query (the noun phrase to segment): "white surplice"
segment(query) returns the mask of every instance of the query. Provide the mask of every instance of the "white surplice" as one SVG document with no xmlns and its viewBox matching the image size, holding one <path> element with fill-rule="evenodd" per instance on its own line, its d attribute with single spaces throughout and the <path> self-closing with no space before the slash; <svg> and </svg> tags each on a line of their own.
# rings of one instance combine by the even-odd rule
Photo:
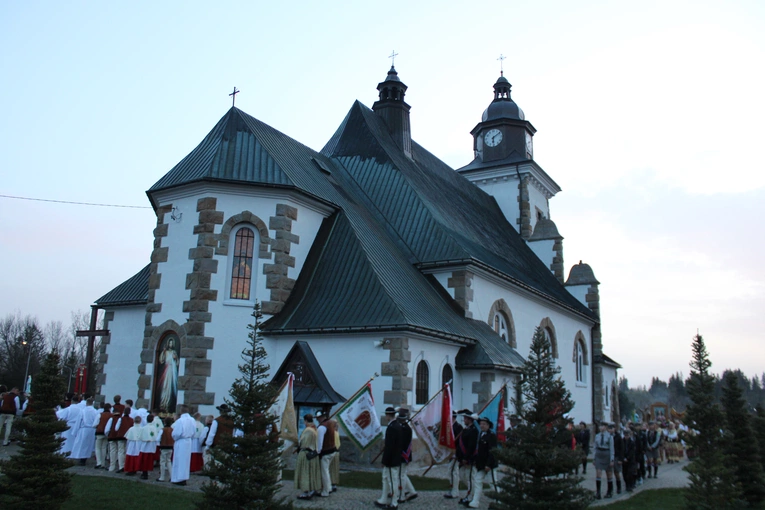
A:
<svg viewBox="0 0 765 510">
<path fill-rule="evenodd" d="M 75 405 L 71 405 L 57 412 L 57 417 L 65 421 L 70 428 L 62 433 L 62 436 L 65 440 L 61 448 L 61 452 L 64 453 L 71 452 L 77 435 L 82 407 Z"/>
<path fill-rule="evenodd" d="M 83 408 L 79 415 L 79 422 L 77 428 L 77 432 L 72 447 L 70 458 L 75 459 L 87 459 L 91 457 L 95 449 L 95 430 L 100 417 L 98 411 L 90 405 Z"/>
<path fill-rule="evenodd" d="M 176 483 L 188 480 L 190 476 L 190 462 L 192 449 L 192 445 L 196 431 L 195 420 L 188 413 L 184 413 L 172 426 L 172 436 L 174 440 L 173 456 L 171 482 Z"/>
</svg>

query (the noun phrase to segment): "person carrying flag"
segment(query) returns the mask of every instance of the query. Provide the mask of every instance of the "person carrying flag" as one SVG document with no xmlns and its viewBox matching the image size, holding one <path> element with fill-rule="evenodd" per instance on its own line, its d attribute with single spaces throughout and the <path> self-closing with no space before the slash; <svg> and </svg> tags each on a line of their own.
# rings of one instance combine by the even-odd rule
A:
<svg viewBox="0 0 765 510">
<path fill-rule="evenodd" d="M 409 414 L 407 408 L 399 408 L 398 413 L 398 422 L 401 427 L 403 442 L 402 441 L 403 449 L 401 455 L 401 460 L 399 485 L 401 489 L 398 502 L 401 503 L 415 499 L 418 495 L 412 483 L 407 474 L 408 464 L 412 462 L 412 430 L 407 421 Z"/>
</svg>

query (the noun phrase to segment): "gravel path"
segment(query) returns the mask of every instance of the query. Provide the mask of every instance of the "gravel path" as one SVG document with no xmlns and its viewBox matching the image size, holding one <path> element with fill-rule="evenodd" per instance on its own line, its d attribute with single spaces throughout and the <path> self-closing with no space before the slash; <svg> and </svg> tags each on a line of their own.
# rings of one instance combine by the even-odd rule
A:
<svg viewBox="0 0 765 510">
<path fill-rule="evenodd" d="M 374 508 L 374 501 L 380 497 L 380 490 L 341 488 L 327 498 L 316 497 L 309 501 L 296 500 L 297 493 L 292 481 L 283 481 L 281 494 L 293 501 L 296 509 L 308 508 L 353 510 Z M 685 460 L 675 464 L 663 464 L 659 469 L 659 479 L 647 479 L 644 484 L 631 493 L 624 491 L 619 495 L 614 495 L 613 499 L 596 501 L 592 506 L 602 506 L 626 499 L 645 490 L 664 488 L 680 488 L 688 485 L 688 475 L 682 468 L 689 462 Z M 149 479 L 145 481 L 136 476 L 129 477 L 123 474 L 110 473 L 101 469 L 94 469 L 95 459 L 90 459 L 86 466 L 76 466 L 69 469 L 78 475 L 93 476 L 101 476 L 133 480 L 137 483 L 141 483 L 164 486 L 178 490 L 199 491 L 207 477 L 192 474 L 187 486 L 181 487 L 155 481 L 160 476 L 156 469 L 149 475 Z M 418 498 L 401 505 L 402 509 L 464 508 L 455 501 L 443 498 L 443 491 L 420 491 Z M 436 466 L 427 474 L 428 478 L 447 478 L 448 466 Z M 16 442 L 7 447 L 0 447 L 0 459 L 5 459 L 19 451 Z M 595 489 L 595 471 L 590 464 L 584 480 L 585 487 Z M 358 466 L 349 464 L 341 466 L 342 470 L 358 469 Z M 411 468 L 410 474 L 419 475 L 426 470 Z M 480 508 L 488 508 L 488 499 L 484 497 Z M 606 489 L 606 480 L 603 479 L 603 494 Z"/>
</svg>

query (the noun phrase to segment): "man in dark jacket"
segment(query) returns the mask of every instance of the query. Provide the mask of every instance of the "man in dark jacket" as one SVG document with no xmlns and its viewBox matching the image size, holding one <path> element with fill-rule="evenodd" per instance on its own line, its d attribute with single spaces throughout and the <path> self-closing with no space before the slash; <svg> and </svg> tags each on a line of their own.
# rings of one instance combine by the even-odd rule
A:
<svg viewBox="0 0 765 510">
<path fill-rule="evenodd" d="M 612 434 L 614 445 L 614 465 L 613 470 L 616 483 L 616 493 L 617 495 L 621 493 L 622 484 L 621 475 L 622 477 L 623 468 L 624 446 L 622 432 L 616 429 L 614 424 L 609 424 L 608 428 L 608 432 Z"/>
<path fill-rule="evenodd" d="M 636 468 L 636 443 L 629 428 L 624 429 L 623 448 L 623 473 L 625 484 L 626 492 L 632 492 L 634 488 Z"/>
<path fill-rule="evenodd" d="M 385 413 L 386 417 L 389 421 L 388 425 L 386 429 L 382 459 L 383 470 L 382 483 L 382 493 L 380 499 L 375 501 L 375 505 L 380 508 L 390 509 L 397 508 L 400 495 L 400 469 L 402 458 L 402 452 L 405 448 L 403 431 L 401 425 L 395 418 L 396 412 L 393 407 L 387 407 Z"/>
<path fill-rule="evenodd" d="M 450 475 L 451 491 L 443 496 L 448 499 L 455 499 L 459 497 L 459 488 L 461 480 L 468 488 L 470 484 L 470 475 L 468 470 L 464 468 L 464 454 L 460 446 L 465 428 L 458 420 L 464 420 L 465 417 L 469 417 L 472 413 L 469 409 L 463 409 L 456 413 L 453 413 L 453 422 L 452 426 L 454 434 L 456 447 L 455 456 L 450 469 Z"/>
<path fill-rule="evenodd" d="M 408 466 L 413 460 L 412 447 L 412 439 L 413 433 L 411 428 L 408 423 L 409 414 L 407 408 L 399 408 L 397 416 L 398 416 L 397 423 L 400 425 L 402 432 L 403 449 L 401 454 L 402 462 L 400 468 L 400 475 L 399 484 L 400 486 L 399 503 L 401 503 L 412 500 L 418 497 L 417 492 L 407 474 Z"/>
<path fill-rule="evenodd" d="M 636 423 L 635 428 L 634 437 L 636 445 L 636 461 L 637 465 L 636 482 L 637 485 L 642 485 L 646 473 L 645 466 L 645 453 L 647 445 L 647 434 L 641 423 Z"/>
<path fill-rule="evenodd" d="M 590 431 L 585 422 L 579 422 L 579 429 L 576 434 L 576 443 L 581 455 L 582 461 L 582 469 L 583 474 L 586 474 L 587 464 L 587 458 L 589 453 L 590 443 Z M 577 473 L 578 475 L 578 468 Z"/>
<path fill-rule="evenodd" d="M 472 473 L 471 484 L 472 490 L 470 500 L 467 505 L 471 508 L 479 508 L 482 494 L 484 481 L 488 481 L 496 488 L 496 480 L 494 470 L 497 466 L 497 462 L 492 451 L 497 447 L 497 435 L 492 431 L 493 423 L 486 417 L 481 417 L 478 421 L 480 426 L 480 430 L 477 442 L 477 446 Z"/>
</svg>

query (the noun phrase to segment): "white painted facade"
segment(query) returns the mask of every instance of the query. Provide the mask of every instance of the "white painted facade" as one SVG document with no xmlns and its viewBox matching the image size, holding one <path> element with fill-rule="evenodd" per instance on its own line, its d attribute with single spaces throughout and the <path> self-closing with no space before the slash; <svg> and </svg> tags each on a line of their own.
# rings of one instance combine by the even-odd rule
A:
<svg viewBox="0 0 765 510">
<path fill-rule="evenodd" d="M 108 327 L 111 333 L 109 343 L 106 347 L 109 363 L 108 375 L 101 391 L 110 399 L 115 395 L 122 395 L 122 400 L 129 399 L 135 400 L 138 374 L 137 369 L 141 354 L 144 331 L 145 305 L 118 307 L 107 311 L 115 312 L 112 320 L 108 322 Z"/>
</svg>

